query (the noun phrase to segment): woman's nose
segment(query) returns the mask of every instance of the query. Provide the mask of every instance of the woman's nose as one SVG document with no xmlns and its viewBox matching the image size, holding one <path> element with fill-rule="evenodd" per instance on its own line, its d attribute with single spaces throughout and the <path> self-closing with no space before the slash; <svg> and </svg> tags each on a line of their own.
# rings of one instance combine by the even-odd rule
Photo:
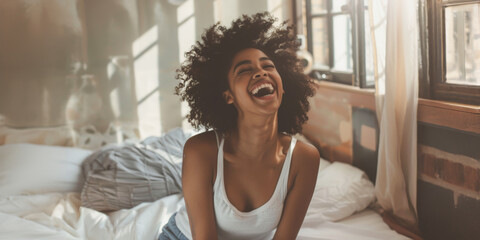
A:
<svg viewBox="0 0 480 240">
<path fill-rule="evenodd" d="M 254 79 L 264 76 L 267 76 L 267 73 L 263 70 L 258 71 L 256 74 L 255 72 Z"/>
</svg>

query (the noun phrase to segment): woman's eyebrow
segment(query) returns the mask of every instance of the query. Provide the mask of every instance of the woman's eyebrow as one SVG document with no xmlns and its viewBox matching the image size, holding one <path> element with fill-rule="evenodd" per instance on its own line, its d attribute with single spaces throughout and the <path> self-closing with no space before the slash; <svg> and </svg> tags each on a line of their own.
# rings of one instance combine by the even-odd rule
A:
<svg viewBox="0 0 480 240">
<path fill-rule="evenodd" d="M 267 57 L 262 57 L 258 60 L 262 61 L 267 60 L 271 61 L 271 59 Z"/>
<path fill-rule="evenodd" d="M 235 72 L 235 71 L 240 65 L 252 63 L 251 62 L 250 60 L 244 60 L 239 62 L 234 66 L 233 72 Z M 262 57 L 258 60 L 262 61 L 266 61 L 266 60 L 270 61 L 272 60 L 267 57 Z"/>
<path fill-rule="evenodd" d="M 244 60 L 239 62 L 234 66 L 233 72 L 235 72 L 235 71 L 240 65 L 252 63 L 251 62 L 250 60 Z"/>
</svg>

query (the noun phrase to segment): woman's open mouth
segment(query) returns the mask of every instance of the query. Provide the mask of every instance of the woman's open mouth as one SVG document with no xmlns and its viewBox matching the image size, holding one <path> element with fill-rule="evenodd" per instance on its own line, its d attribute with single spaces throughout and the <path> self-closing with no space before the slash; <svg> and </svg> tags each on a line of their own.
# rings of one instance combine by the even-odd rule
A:
<svg viewBox="0 0 480 240">
<path fill-rule="evenodd" d="M 271 95 L 276 91 L 271 83 L 263 83 L 256 86 L 252 89 L 250 93 L 255 97 L 260 98 L 265 97 Z"/>
</svg>

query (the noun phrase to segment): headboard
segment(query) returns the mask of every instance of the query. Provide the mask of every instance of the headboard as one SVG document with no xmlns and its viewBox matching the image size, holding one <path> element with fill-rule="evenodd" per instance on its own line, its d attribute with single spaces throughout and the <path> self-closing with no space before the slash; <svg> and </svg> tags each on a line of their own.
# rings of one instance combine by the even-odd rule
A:
<svg viewBox="0 0 480 240">
<path fill-rule="evenodd" d="M 322 157 L 332 162 L 337 161 L 348 163 L 353 165 L 365 171 L 371 181 L 375 183 L 377 164 L 379 129 L 375 112 L 375 104 L 374 91 L 370 89 L 364 89 L 327 82 L 318 82 L 316 85 L 316 94 L 310 101 L 310 110 L 308 114 L 309 119 L 303 127 L 303 136 L 318 148 Z"/>
</svg>

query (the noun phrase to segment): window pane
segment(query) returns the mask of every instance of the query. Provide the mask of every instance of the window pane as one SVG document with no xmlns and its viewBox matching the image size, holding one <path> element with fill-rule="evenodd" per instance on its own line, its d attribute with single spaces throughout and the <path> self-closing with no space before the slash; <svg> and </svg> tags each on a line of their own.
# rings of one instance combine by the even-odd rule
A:
<svg viewBox="0 0 480 240">
<path fill-rule="evenodd" d="M 353 60 L 352 53 L 353 55 L 352 46 L 352 25 L 350 16 L 345 14 L 346 15 L 341 15 L 333 16 L 334 42 L 333 40 L 334 50 L 334 70 L 347 71 L 352 72 L 353 68 Z"/>
<path fill-rule="evenodd" d="M 343 10 L 341 9 L 343 5 L 345 5 L 349 4 L 350 0 L 332 0 L 332 12 L 340 12 Z"/>
<path fill-rule="evenodd" d="M 325 13 L 327 12 L 327 0 L 311 0 L 311 2 L 312 14 L 316 14 Z"/>
<path fill-rule="evenodd" d="M 328 30 L 327 19 L 324 17 L 319 17 L 317 18 L 313 18 L 312 21 L 313 46 L 314 67 L 322 67 L 324 68 L 329 66 L 329 62 L 328 58 L 329 54 L 328 39 Z"/>
<path fill-rule="evenodd" d="M 480 4 L 466 4 L 468 5 L 445 7 L 445 40 L 446 62 L 446 82 L 454 84 L 475 85 L 480 85 L 480 14 Z"/>
</svg>

